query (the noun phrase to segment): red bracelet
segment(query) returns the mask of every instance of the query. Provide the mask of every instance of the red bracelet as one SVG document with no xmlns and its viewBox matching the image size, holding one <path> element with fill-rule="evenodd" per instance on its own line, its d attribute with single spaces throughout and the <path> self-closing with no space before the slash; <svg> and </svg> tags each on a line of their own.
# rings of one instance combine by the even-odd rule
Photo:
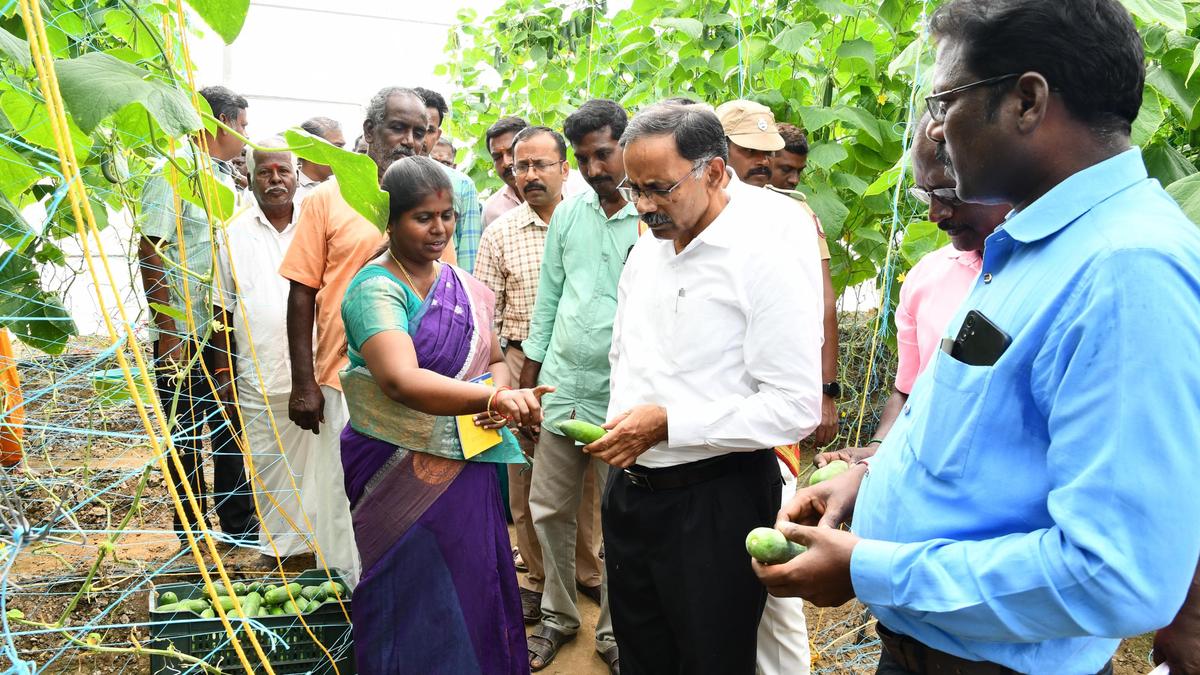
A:
<svg viewBox="0 0 1200 675">
<path fill-rule="evenodd" d="M 487 404 L 485 411 L 491 417 L 497 413 L 491 409 L 495 398 L 501 391 L 511 391 L 511 387 L 507 386 L 500 386 L 495 389 L 489 398 Z"/>
</svg>

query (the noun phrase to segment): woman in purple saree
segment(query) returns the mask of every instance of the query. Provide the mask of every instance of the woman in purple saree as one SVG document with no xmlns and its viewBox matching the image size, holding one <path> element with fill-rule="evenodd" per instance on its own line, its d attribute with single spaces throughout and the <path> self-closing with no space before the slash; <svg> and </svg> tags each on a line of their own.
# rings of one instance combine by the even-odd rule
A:
<svg viewBox="0 0 1200 675">
<path fill-rule="evenodd" d="M 536 424 L 541 420 L 540 390 L 512 390 L 492 323 L 494 298 L 488 289 L 463 271 L 437 261 L 454 229 L 450 182 L 436 162 L 415 156 L 394 163 L 381 181 L 390 198 L 388 250 L 367 265 L 351 282 L 342 304 L 351 367 L 341 375 L 352 419 L 341 435 L 342 458 L 363 574 L 354 596 L 353 635 L 359 673 L 387 673 L 528 674 L 524 625 L 495 463 L 524 461 L 505 423 Z M 475 425 L 500 431 L 503 442 L 466 461 L 456 422 L 458 415 L 473 415 Z M 470 381 L 490 371 L 495 387 Z"/>
</svg>

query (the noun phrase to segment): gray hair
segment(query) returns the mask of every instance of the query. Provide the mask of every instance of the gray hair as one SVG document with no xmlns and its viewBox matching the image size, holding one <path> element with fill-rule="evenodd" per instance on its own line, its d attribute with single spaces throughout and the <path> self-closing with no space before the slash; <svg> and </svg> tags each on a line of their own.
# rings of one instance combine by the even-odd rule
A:
<svg viewBox="0 0 1200 675">
<path fill-rule="evenodd" d="M 684 158 L 698 164 L 719 157 L 728 162 L 728 145 L 723 127 L 715 114 L 711 109 L 701 105 L 682 105 L 670 103 L 660 103 L 640 111 L 628 124 L 620 139 L 620 145 L 624 148 L 636 140 L 650 137 L 673 136 L 678 153 Z"/>
<path fill-rule="evenodd" d="M 247 167 L 247 176 L 252 179 L 257 163 L 257 156 L 261 153 L 265 154 L 270 153 L 287 153 L 291 158 L 293 168 L 295 168 L 296 160 L 296 156 L 288 148 L 288 144 L 286 140 L 279 136 L 273 136 L 258 141 L 254 144 L 269 150 L 252 150 L 247 153 L 246 161 Z"/>
<path fill-rule="evenodd" d="M 394 96 L 411 96 L 420 103 L 421 107 L 425 108 L 425 101 L 415 90 L 406 87 L 390 86 L 382 89 L 374 95 L 367 106 L 366 117 L 374 126 L 383 123 L 387 101 Z"/>
<path fill-rule="evenodd" d="M 321 116 L 316 116 L 307 120 L 300 125 L 300 128 L 313 135 L 325 138 L 327 134 L 335 130 L 340 130 L 341 126 L 339 122 L 329 117 Z"/>
</svg>

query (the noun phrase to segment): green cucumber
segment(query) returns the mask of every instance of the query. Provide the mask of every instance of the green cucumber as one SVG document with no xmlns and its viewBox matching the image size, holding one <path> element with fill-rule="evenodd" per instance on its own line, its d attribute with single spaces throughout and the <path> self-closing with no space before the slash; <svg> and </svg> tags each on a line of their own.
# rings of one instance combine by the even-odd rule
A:
<svg viewBox="0 0 1200 675">
<path fill-rule="evenodd" d="M 160 604 L 155 607 L 154 612 L 167 612 L 188 611 L 178 602 L 173 603 Z"/>
<path fill-rule="evenodd" d="M 243 582 L 235 582 L 232 584 L 234 595 L 241 596 L 245 595 L 247 592 L 247 585 Z"/>
<path fill-rule="evenodd" d="M 580 443 L 587 445 L 592 443 L 598 440 L 606 434 L 606 430 L 596 425 L 582 420 L 573 419 L 559 423 L 559 429 L 567 436 Z"/>
<path fill-rule="evenodd" d="M 233 611 L 234 605 L 234 598 L 229 596 L 218 596 L 218 602 L 222 609 L 227 613 Z"/>
<path fill-rule="evenodd" d="M 241 602 L 244 614 L 249 617 L 257 615 L 259 609 L 262 605 L 263 599 L 260 593 L 254 592 L 249 592 Z"/>
<path fill-rule="evenodd" d="M 204 610 L 204 611 L 200 613 L 200 617 L 206 619 L 211 619 L 216 617 L 216 614 L 212 608 L 209 608 Z"/>
<path fill-rule="evenodd" d="M 769 565 L 786 563 L 805 551 L 806 547 L 787 540 L 782 533 L 772 528 L 759 527 L 751 531 L 746 539 L 746 549 L 749 554 L 761 563 Z"/>
<path fill-rule="evenodd" d="M 278 606 L 270 608 L 270 615 L 273 616 L 283 615 L 284 611 L 282 607 Z"/>
<path fill-rule="evenodd" d="M 158 602 L 159 606 L 174 604 L 179 601 L 176 593 L 172 591 L 166 591 L 158 595 Z"/>
<path fill-rule="evenodd" d="M 347 597 L 345 586 L 338 582 L 326 581 L 320 585 L 320 588 L 325 591 L 327 598 Z"/>
<path fill-rule="evenodd" d="M 261 592 L 263 585 L 261 581 L 254 581 L 247 585 L 247 593 L 252 593 Z"/>
<path fill-rule="evenodd" d="M 298 583 L 292 582 L 285 587 L 281 587 L 270 590 L 263 594 L 264 600 L 267 604 L 275 605 L 282 604 L 290 599 L 290 597 L 298 597 L 303 587 Z"/>
<path fill-rule="evenodd" d="M 812 486 L 835 477 L 843 473 L 849 469 L 850 465 L 844 460 L 834 460 L 812 474 L 809 480 L 809 486 Z"/>
<path fill-rule="evenodd" d="M 206 599 L 197 598 L 183 601 L 179 603 L 181 607 L 198 614 L 211 607 L 210 602 Z"/>
<path fill-rule="evenodd" d="M 307 585 L 301 591 L 301 596 L 307 600 L 312 600 L 323 592 L 320 585 Z"/>
<path fill-rule="evenodd" d="M 282 607 L 282 612 L 285 614 L 294 615 L 298 615 L 302 613 L 295 601 L 289 600 L 284 603 Z"/>
</svg>

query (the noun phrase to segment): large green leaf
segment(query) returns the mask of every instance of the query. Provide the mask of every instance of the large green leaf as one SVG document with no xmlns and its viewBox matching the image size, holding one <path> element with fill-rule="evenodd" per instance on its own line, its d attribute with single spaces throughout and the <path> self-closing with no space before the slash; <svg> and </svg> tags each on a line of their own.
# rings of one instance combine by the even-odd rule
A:
<svg viewBox="0 0 1200 675">
<path fill-rule="evenodd" d="M 949 243 L 949 237 L 938 228 L 936 224 L 929 221 L 912 222 L 906 229 L 900 251 L 902 256 L 910 266 L 915 264 L 927 254 Z"/>
<path fill-rule="evenodd" d="M 1132 126 L 1131 143 L 1138 146 L 1144 146 L 1165 121 L 1166 116 L 1158 95 L 1154 90 L 1148 88 L 1144 93 L 1142 106 L 1136 119 Z"/>
<path fill-rule="evenodd" d="M 15 132 L 34 145 L 53 151 L 57 149 L 48 113 L 44 105 L 23 90 L 12 89 L 4 92 L 0 99 L 0 108 L 11 124 Z M 91 138 L 86 134 L 68 117 L 68 126 L 75 152 L 76 158 L 79 162 L 85 161 L 89 154 L 91 145 Z"/>
<path fill-rule="evenodd" d="M 78 332 L 68 312 L 57 298 L 44 292 L 39 285 L 40 276 L 32 260 L 26 255 L 8 250 L 0 258 L 0 321 L 11 330 L 20 340 L 33 347 L 51 354 L 58 354 L 64 351 L 70 337 Z"/>
<path fill-rule="evenodd" d="M 1120 0 L 1132 14 L 1149 23 L 1156 22 L 1183 33 L 1187 30 L 1187 15 L 1183 0 Z"/>
<path fill-rule="evenodd" d="M 0 55 L 7 57 L 15 62 L 20 66 L 24 68 L 32 68 L 32 61 L 28 42 L 0 28 Z"/>
<path fill-rule="evenodd" d="M 381 190 L 378 183 L 378 168 L 375 162 L 367 156 L 335 147 L 324 140 L 298 129 L 285 131 L 285 139 L 293 152 L 300 157 L 318 164 L 328 165 L 333 169 L 340 192 L 349 205 L 380 229 L 385 230 L 388 221 L 389 201 L 387 193 Z"/>
<path fill-rule="evenodd" d="M 188 0 L 188 4 L 210 27 L 219 34 L 226 44 L 232 44 L 239 34 L 243 27 L 249 6 L 251 0 Z"/>
<path fill-rule="evenodd" d="M 90 133 L 103 121 L 129 104 L 138 103 L 153 115 L 163 130 L 173 136 L 180 136 L 201 128 L 202 123 L 185 92 L 153 78 L 148 71 L 120 60 L 106 53 L 92 52 L 76 58 L 56 62 L 56 68 L 64 102 L 81 129 Z"/>
<path fill-rule="evenodd" d="M 11 199 L 15 198 L 41 177 L 40 172 L 33 168 L 27 158 L 17 153 L 9 145 L 0 145 L 0 193 Z"/>
<path fill-rule="evenodd" d="M 1168 185 L 1166 190 L 1180 205 L 1185 214 L 1195 223 L 1200 223 L 1200 174 L 1194 174 Z"/>
<path fill-rule="evenodd" d="M 848 151 L 840 143 L 834 142 L 823 142 L 812 145 L 808 156 L 808 163 L 815 167 L 827 170 L 848 158 Z"/>
<path fill-rule="evenodd" d="M 666 17 L 658 19 L 656 23 L 663 27 L 677 30 L 685 34 L 692 39 L 699 39 L 703 32 L 704 26 L 701 22 L 695 19 L 685 18 Z"/>
<path fill-rule="evenodd" d="M 1196 166 L 1172 146 L 1157 142 L 1143 149 L 1143 156 L 1148 174 L 1152 177 L 1158 179 L 1163 186 L 1170 185 L 1197 172 Z"/>
<path fill-rule="evenodd" d="M 808 39 L 816 33 L 816 28 L 811 22 L 805 22 L 798 25 L 792 26 L 782 31 L 776 36 L 772 42 L 779 50 L 788 54 L 794 53 L 804 46 Z"/>
<path fill-rule="evenodd" d="M 1197 106 L 1200 102 L 1200 80 L 1193 78 L 1189 84 L 1185 75 L 1173 72 L 1161 67 L 1154 67 L 1147 72 L 1146 84 L 1175 105 L 1185 122 L 1190 126 L 1195 126 L 1195 114 Z"/>
</svg>

